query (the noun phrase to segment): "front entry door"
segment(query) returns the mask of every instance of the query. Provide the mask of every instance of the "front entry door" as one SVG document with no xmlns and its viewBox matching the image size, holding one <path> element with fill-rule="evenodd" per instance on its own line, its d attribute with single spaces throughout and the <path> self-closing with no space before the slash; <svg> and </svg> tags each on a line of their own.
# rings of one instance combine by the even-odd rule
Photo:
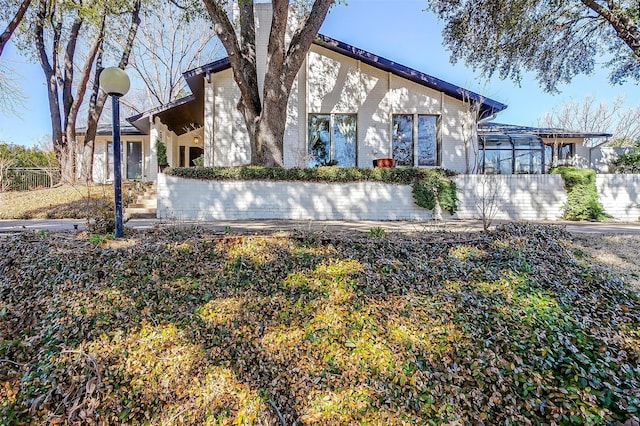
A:
<svg viewBox="0 0 640 426">
<path fill-rule="evenodd" d="M 198 158 L 202 155 L 204 154 L 204 149 L 199 147 L 189 147 L 189 158 L 188 167 L 194 167 L 195 165 L 196 164 L 192 161 Z"/>
<path fill-rule="evenodd" d="M 127 143 L 127 179 L 131 180 L 136 179 L 141 179 L 143 174 L 143 170 L 142 163 L 143 159 L 142 150 L 142 142 L 137 141 L 133 142 L 129 141 Z"/>
</svg>

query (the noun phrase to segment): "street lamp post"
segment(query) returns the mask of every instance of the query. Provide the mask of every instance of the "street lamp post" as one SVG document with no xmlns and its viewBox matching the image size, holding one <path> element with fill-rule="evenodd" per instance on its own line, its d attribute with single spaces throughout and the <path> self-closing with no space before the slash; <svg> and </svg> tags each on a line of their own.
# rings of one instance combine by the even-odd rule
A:
<svg viewBox="0 0 640 426">
<path fill-rule="evenodd" d="M 123 236 L 122 188 L 121 163 L 121 153 L 119 103 L 119 98 L 127 93 L 130 87 L 130 81 L 128 75 L 121 69 L 117 67 L 110 67 L 102 70 L 99 77 L 100 85 L 103 91 L 112 97 L 112 116 L 113 148 L 114 156 L 113 160 L 114 170 L 114 193 L 115 215 L 115 232 L 114 237 L 119 238 Z"/>
</svg>

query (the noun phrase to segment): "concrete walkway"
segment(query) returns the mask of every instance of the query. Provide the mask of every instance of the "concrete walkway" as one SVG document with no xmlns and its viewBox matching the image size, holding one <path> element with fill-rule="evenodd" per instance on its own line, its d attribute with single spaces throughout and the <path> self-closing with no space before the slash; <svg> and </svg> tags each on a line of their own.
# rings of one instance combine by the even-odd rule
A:
<svg viewBox="0 0 640 426">
<path fill-rule="evenodd" d="M 466 232 L 482 230 L 482 222 L 477 220 L 423 221 L 314 221 L 294 220 L 260 220 L 204 222 L 188 221 L 172 221 L 156 219 L 132 219 L 125 224 L 125 228 L 130 228 L 140 230 L 150 229 L 154 227 L 177 226 L 202 226 L 214 231 L 222 232 L 228 230 L 245 233 L 300 230 L 321 231 L 340 231 L 353 230 L 365 232 L 375 228 L 382 228 L 389 232 L 410 232 L 433 231 Z M 86 221 L 82 219 L 35 219 L 33 220 L 0 220 L 0 234 L 14 233 L 25 231 L 39 231 L 43 230 L 51 232 L 86 230 Z M 547 221 L 542 223 L 563 226 L 571 233 L 595 233 L 640 235 L 640 222 L 625 223 L 621 222 L 593 222 Z M 493 225 L 501 223 L 495 220 Z"/>
</svg>

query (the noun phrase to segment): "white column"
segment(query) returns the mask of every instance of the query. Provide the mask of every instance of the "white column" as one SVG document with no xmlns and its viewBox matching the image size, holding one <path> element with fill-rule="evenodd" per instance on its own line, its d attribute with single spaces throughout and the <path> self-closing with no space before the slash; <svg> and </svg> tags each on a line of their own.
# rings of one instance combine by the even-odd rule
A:
<svg viewBox="0 0 640 426">
<path fill-rule="evenodd" d="M 205 79 L 204 112 L 203 146 L 204 148 L 204 165 L 207 167 L 211 167 L 215 165 L 214 146 L 214 125 L 215 103 L 215 95 L 213 77 L 208 74 Z"/>
<path fill-rule="evenodd" d="M 177 140 L 177 136 L 173 132 L 169 130 L 167 126 L 163 124 L 164 131 L 166 136 L 166 140 L 165 140 L 167 148 L 167 160 L 170 167 L 176 167 L 177 164 L 179 164 L 176 160 L 174 163 L 174 150 L 177 150 L 175 142 Z"/>
<path fill-rule="evenodd" d="M 149 160 L 149 167 L 147 171 L 147 179 L 150 181 L 155 181 L 157 178 L 158 167 L 156 143 L 158 139 L 159 135 L 158 129 L 152 117 L 149 117 L 150 123 L 149 141 L 150 145 Z"/>
</svg>

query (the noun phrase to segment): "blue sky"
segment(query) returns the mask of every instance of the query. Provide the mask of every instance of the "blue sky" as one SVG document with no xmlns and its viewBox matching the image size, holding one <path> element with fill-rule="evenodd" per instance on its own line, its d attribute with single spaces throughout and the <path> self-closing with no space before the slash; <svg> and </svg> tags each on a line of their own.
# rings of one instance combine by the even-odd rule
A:
<svg viewBox="0 0 640 426">
<path fill-rule="evenodd" d="M 620 86 L 611 86 L 607 80 L 608 70 L 599 68 L 592 76 L 582 76 L 575 78 L 571 84 L 560 87 L 561 93 L 555 95 L 545 94 L 531 75 L 525 75 L 520 87 L 510 81 L 503 81 L 495 77 L 488 82 L 461 63 L 454 66 L 449 61 L 449 54 L 442 45 L 441 25 L 432 14 L 424 11 L 426 0 L 348 0 L 348 5 L 338 5 L 331 10 L 322 28 L 321 33 L 465 88 L 475 91 L 510 106 L 495 119 L 500 122 L 535 126 L 542 115 L 556 106 L 574 99 L 580 100 L 589 94 L 600 101 L 610 101 L 618 95 L 625 95 L 628 105 L 640 98 L 640 87 L 633 82 Z M 27 97 L 25 109 L 19 111 L 21 117 L 0 113 L 0 141 L 30 145 L 34 145 L 50 132 L 50 126 L 47 99 L 43 76 L 40 66 L 19 56 L 11 44 L 5 50 L 0 60 L 9 62 L 20 73 L 23 83 L 22 90 Z"/>
</svg>

